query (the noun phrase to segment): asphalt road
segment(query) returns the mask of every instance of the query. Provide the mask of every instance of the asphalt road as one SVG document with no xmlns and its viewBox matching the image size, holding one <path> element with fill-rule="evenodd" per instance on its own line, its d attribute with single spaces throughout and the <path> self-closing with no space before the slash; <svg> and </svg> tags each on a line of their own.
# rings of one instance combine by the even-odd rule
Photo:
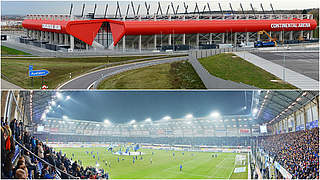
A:
<svg viewBox="0 0 320 180">
<path fill-rule="evenodd" d="M 285 67 L 299 73 L 318 81 L 319 81 L 319 52 L 318 50 L 298 51 L 293 51 L 288 50 L 290 51 L 279 51 L 281 52 L 273 51 L 263 51 L 265 52 L 257 51 L 252 53 L 254 54 L 265 59 L 277 64 L 283 66 L 284 60 L 284 55 L 285 57 Z"/>
<path fill-rule="evenodd" d="M 75 78 L 65 83 L 59 87 L 57 88 L 60 89 L 65 89 L 63 90 L 70 89 L 89 89 L 90 87 L 94 87 L 94 85 L 99 83 L 102 80 L 116 74 L 130 70 L 141 68 L 154 65 L 166 63 L 169 63 L 177 61 L 187 60 L 187 57 L 172 57 L 174 58 L 169 58 L 157 60 L 147 61 L 135 63 L 126 64 L 105 69 L 103 69 L 85 74 Z"/>
</svg>

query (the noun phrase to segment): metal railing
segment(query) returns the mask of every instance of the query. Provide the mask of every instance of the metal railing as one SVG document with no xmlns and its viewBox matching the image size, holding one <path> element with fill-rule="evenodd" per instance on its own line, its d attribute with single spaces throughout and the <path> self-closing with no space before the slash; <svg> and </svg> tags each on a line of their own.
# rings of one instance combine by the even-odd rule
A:
<svg viewBox="0 0 320 180">
<path fill-rule="evenodd" d="M 18 142 L 19 141 L 14 140 L 16 144 L 17 144 L 23 149 L 26 151 L 28 151 L 31 155 L 35 156 L 38 160 L 48 165 L 49 166 L 54 168 L 55 169 L 55 173 L 59 176 L 58 179 L 60 178 L 59 174 L 63 173 L 67 175 L 71 178 L 73 179 L 77 179 L 80 177 L 76 177 L 68 173 L 63 171 L 57 167 L 44 160 L 32 152 L 24 146 Z"/>
</svg>

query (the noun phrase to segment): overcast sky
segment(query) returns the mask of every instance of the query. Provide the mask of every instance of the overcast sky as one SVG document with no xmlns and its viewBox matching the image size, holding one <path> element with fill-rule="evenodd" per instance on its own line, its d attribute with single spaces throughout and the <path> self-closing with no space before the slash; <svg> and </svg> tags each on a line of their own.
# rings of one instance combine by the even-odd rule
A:
<svg viewBox="0 0 320 180">
<path fill-rule="evenodd" d="M 96 0 L 82 1 L 62 1 L 58 0 L 52 1 L 45 1 L 41 0 L 35 1 L 23 1 L 1 0 L 2 5 L 1 7 L 2 15 L 15 15 L 38 14 L 68 14 L 69 12 L 71 2 L 73 2 L 74 6 L 74 14 L 81 14 L 82 4 L 86 2 L 86 13 L 93 11 L 94 5 L 96 2 L 98 5 L 97 10 L 97 14 L 104 14 L 105 3 L 109 4 L 109 14 L 114 14 L 116 7 L 116 1 L 102 1 Z M 208 1 L 201 1 L 188 0 L 184 1 L 189 5 L 188 11 L 193 11 L 195 6 L 195 2 L 198 2 L 200 11 L 202 10 L 205 4 L 210 3 L 211 10 L 219 10 L 218 2 L 220 2 L 223 9 L 230 10 L 229 3 L 232 3 L 233 9 L 236 10 L 240 9 L 240 1 L 242 4 L 244 9 L 250 9 L 250 3 L 252 3 L 255 8 L 260 10 L 260 3 L 262 3 L 265 10 L 270 10 L 270 3 L 274 4 L 273 5 L 274 9 L 300 9 L 315 8 L 319 7 L 319 0 L 252 0 L 230 0 Z M 151 13 L 155 13 L 157 6 L 158 1 L 154 0 L 146 1 L 152 5 L 150 9 Z M 119 1 L 120 3 L 122 13 L 125 13 L 127 6 L 130 1 Z M 141 4 L 140 14 L 144 14 L 145 10 L 144 1 L 134 1 L 135 5 Z M 172 0 L 176 6 L 180 4 L 179 12 L 184 12 L 183 5 L 182 1 L 176 1 Z M 172 1 L 161 1 L 162 6 L 164 13 L 168 5 Z"/>
<path fill-rule="evenodd" d="M 61 92 L 65 98 L 68 94 L 72 99 L 67 101 L 63 100 L 57 101 L 51 112 L 46 116 L 59 118 L 65 115 L 72 119 L 84 120 L 101 121 L 108 119 L 115 123 L 121 123 L 130 121 L 134 119 L 137 121 L 141 121 L 147 118 L 152 118 L 152 120 L 159 120 L 165 116 L 170 116 L 173 118 L 182 118 L 190 113 L 195 117 L 204 117 L 215 111 L 219 112 L 223 115 L 234 115 L 249 114 L 251 113 L 252 91 L 239 91 L 155 91 L 71 91 L 67 92 Z"/>
</svg>

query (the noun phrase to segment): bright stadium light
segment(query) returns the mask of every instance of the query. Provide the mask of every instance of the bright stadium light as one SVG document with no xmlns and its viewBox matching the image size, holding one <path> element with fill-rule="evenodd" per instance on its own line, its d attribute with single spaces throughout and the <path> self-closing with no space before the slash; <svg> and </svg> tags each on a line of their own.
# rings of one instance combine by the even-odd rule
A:
<svg viewBox="0 0 320 180">
<path fill-rule="evenodd" d="M 218 112 L 212 112 L 210 115 L 210 116 L 215 118 L 220 117 L 220 113 Z"/>
<path fill-rule="evenodd" d="M 52 100 L 51 103 L 51 105 L 55 106 L 56 104 L 56 102 Z"/>
<path fill-rule="evenodd" d="M 129 124 L 133 124 L 137 122 L 135 120 L 131 120 L 129 123 Z"/>
<path fill-rule="evenodd" d="M 46 118 L 46 113 L 43 113 L 41 117 L 42 120 L 45 120 Z"/>
<path fill-rule="evenodd" d="M 258 111 L 257 107 L 256 109 L 255 107 L 252 112 L 254 114 L 256 114 Z"/>
<path fill-rule="evenodd" d="M 70 96 L 66 96 L 66 100 L 68 100 L 72 98 Z"/>
<path fill-rule="evenodd" d="M 62 99 L 63 96 L 62 95 L 60 92 L 56 92 L 56 96 L 58 99 Z"/>
<path fill-rule="evenodd" d="M 147 122 L 152 122 L 151 118 L 148 118 L 144 121 Z"/>
<path fill-rule="evenodd" d="M 170 116 L 167 116 L 163 117 L 163 120 L 170 120 L 172 118 Z"/>
<path fill-rule="evenodd" d="M 110 126 L 111 124 L 111 122 L 107 119 L 105 119 L 104 122 L 105 125 Z"/>
<path fill-rule="evenodd" d="M 67 119 L 69 118 L 65 115 L 63 115 L 62 118 L 66 120 Z"/>
<path fill-rule="evenodd" d="M 192 119 L 193 117 L 193 115 L 192 114 L 188 114 L 184 117 L 187 119 Z"/>
</svg>

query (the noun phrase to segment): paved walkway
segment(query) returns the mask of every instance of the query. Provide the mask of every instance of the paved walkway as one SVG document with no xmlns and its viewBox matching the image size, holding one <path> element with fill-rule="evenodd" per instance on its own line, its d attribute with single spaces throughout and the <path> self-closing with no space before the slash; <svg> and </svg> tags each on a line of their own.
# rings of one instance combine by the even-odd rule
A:
<svg viewBox="0 0 320 180">
<path fill-rule="evenodd" d="M 1 89 L 4 90 L 20 89 L 22 89 L 22 88 L 16 85 L 5 80 L 1 79 Z"/>
<path fill-rule="evenodd" d="M 192 65 L 195 70 L 203 82 L 207 89 L 258 89 L 255 87 L 244 84 L 239 83 L 228 80 L 225 80 L 214 76 L 209 73 L 201 64 L 195 57 L 189 57 L 189 61 Z"/>
<path fill-rule="evenodd" d="M 259 67 L 274 75 L 283 80 L 303 90 L 318 90 L 319 88 L 319 81 L 317 81 L 306 76 L 291 70 L 287 68 L 285 68 L 279 65 L 274 63 L 255 55 L 248 52 L 235 52 L 234 54 Z M 283 73 L 284 75 L 285 78 L 283 78 Z"/>
</svg>

